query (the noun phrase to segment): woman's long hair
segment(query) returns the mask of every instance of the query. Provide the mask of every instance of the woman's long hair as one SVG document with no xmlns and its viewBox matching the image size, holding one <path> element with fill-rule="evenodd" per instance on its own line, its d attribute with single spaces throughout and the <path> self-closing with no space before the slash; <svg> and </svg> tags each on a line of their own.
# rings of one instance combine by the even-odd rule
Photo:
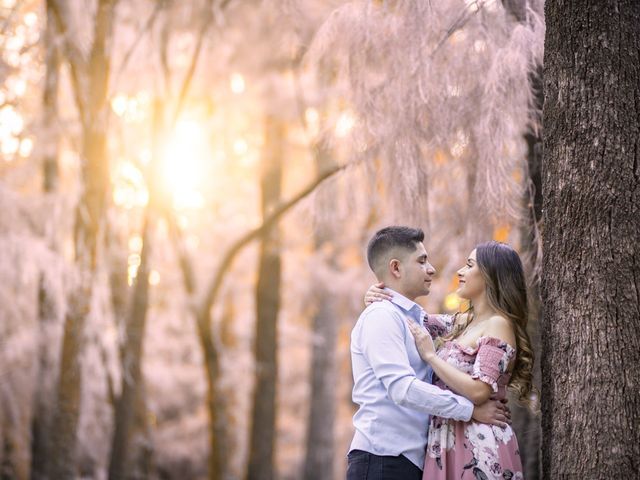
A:
<svg viewBox="0 0 640 480">
<path fill-rule="evenodd" d="M 536 391 L 532 383 L 533 377 L 534 356 L 527 328 L 529 314 L 526 282 L 522 263 L 516 251 L 508 245 L 499 242 L 491 241 L 476 246 L 476 257 L 477 263 L 486 283 L 486 294 L 489 305 L 499 314 L 510 320 L 514 330 L 516 341 L 516 357 L 510 381 L 509 388 L 516 392 L 520 402 L 535 410 L 535 402 L 530 395 Z M 467 310 L 468 316 L 464 325 L 458 325 L 450 335 L 442 340 L 458 337 L 473 318 L 473 305 Z"/>
</svg>

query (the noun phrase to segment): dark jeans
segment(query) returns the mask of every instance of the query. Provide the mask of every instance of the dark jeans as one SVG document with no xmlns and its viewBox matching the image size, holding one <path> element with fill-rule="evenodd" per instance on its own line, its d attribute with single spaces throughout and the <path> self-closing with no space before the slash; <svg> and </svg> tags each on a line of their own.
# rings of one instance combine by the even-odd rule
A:
<svg viewBox="0 0 640 480">
<path fill-rule="evenodd" d="M 422 476 L 422 471 L 403 455 L 397 456 L 380 456 L 359 450 L 353 450 L 348 455 L 348 459 L 347 480 L 421 480 Z"/>
</svg>

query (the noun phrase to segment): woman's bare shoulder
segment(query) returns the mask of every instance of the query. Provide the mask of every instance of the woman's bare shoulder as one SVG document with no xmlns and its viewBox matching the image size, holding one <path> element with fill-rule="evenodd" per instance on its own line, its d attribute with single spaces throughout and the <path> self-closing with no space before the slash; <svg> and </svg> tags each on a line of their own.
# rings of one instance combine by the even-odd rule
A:
<svg viewBox="0 0 640 480">
<path fill-rule="evenodd" d="M 513 345 L 515 344 L 515 332 L 511 321 L 507 318 L 501 315 L 494 315 L 488 319 L 484 334 L 487 335 L 493 336 Z"/>
</svg>

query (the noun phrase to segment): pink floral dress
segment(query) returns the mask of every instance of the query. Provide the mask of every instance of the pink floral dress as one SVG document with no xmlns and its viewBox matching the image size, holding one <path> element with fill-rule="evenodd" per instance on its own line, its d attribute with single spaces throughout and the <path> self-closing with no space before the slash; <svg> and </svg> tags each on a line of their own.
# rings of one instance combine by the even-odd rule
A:
<svg viewBox="0 0 640 480">
<path fill-rule="evenodd" d="M 430 422 L 423 480 L 447 479 L 500 480 L 523 480 L 523 473 L 517 440 L 511 426 L 504 428 L 478 423 L 474 421 L 465 422 L 433 416 Z M 507 369 L 515 354 L 515 350 L 505 342 L 494 337 L 484 336 L 477 339 L 477 347 L 466 347 L 453 340 L 447 342 L 439 348 L 437 355 L 460 370 L 490 385 L 496 398 L 503 399 L 506 395 L 506 387 L 511 376 Z M 425 326 L 434 338 L 448 333 L 453 325 L 453 317 L 448 315 L 428 315 L 425 319 Z M 434 384 L 443 389 L 449 388 L 434 374 Z"/>
</svg>

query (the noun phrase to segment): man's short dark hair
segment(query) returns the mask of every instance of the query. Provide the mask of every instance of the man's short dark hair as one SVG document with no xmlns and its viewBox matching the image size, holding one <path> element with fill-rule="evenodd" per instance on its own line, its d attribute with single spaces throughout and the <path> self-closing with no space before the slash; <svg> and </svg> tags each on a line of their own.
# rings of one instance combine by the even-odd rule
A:
<svg viewBox="0 0 640 480">
<path fill-rule="evenodd" d="M 424 233 L 421 229 L 402 226 L 390 226 L 377 231 L 369 241 L 367 249 L 367 260 L 370 267 L 376 274 L 380 262 L 392 249 L 397 248 L 405 249 L 411 252 L 415 251 L 417 243 L 423 242 L 424 238 Z"/>
</svg>

